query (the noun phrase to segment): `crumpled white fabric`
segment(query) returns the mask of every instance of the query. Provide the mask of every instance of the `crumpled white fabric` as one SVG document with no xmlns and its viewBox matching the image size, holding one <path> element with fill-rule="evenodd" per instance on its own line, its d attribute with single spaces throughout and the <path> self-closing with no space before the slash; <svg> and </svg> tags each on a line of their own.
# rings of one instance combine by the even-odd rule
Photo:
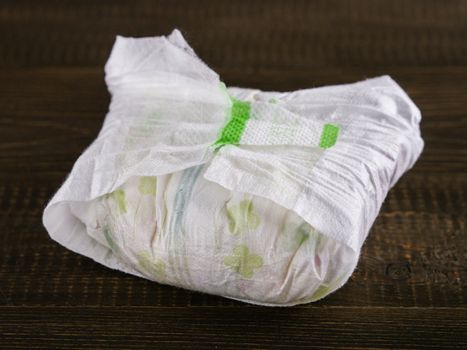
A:
<svg viewBox="0 0 467 350">
<path fill-rule="evenodd" d="M 356 267 L 361 247 L 388 191 L 406 170 L 413 166 L 423 148 L 419 127 L 421 113 L 404 91 L 388 75 L 351 84 L 308 89 L 282 93 L 238 88 L 223 88 L 219 76 L 199 59 L 177 29 L 169 37 L 133 38 L 118 37 L 105 67 L 106 81 L 112 100 L 101 131 L 97 138 L 76 162 L 69 176 L 44 210 L 43 222 L 51 237 L 64 246 L 109 267 L 164 283 L 263 305 L 292 305 L 320 299 L 343 285 Z M 251 102 L 251 115 L 238 145 L 213 146 L 230 117 L 232 98 Z M 319 148 L 319 132 L 323 125 L 330 123 L 339 127 L 338 141 L 330 148 Z"/>
</svg>

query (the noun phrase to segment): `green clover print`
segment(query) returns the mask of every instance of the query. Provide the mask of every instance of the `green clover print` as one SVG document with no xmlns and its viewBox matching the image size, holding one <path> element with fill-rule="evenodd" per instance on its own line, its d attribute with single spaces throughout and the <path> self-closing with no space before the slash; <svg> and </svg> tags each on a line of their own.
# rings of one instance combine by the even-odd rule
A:
<svg viewBox="0 0 467 350">
<path fill-rule="evenodd" d="M 108 225 L 106 224 L 102 227 L 102 231 L 106 240 L 108 246 L 113 253 L 117 255 L 121 252 L 120 251 L 119 247 L 115 242 L 113 238 L 113 235 Z"/>
<path fill-rule="evenodd" d="M 328 294 L 332 291 L 333 287 L 327 284 L 323 283 L 323 284 L 319 286 L 311 297 L 311 301 L 314 301 L 322 298 Z"/>
<path fill-rule="evenodd" d="M 229 208 L 227 208 L 227 216 L 229 227 L 230 232 L 235 235 L 239 234 L 241 232 L 249 229 L 253 229 L 257 228 L 260 222 L 259 216 L 254 212 L 253 204 L 251 200 L 244 200 L 240 202 L 240 203 Z"/>
<path fill-rule="evenodd" d="M 141 195 L 150 195 L 155 196 L 156 194 L 157 177 L 148 176 L 144 176 L 146 177 L 141 177 L 139 184 L 138 189 Z"/>
<path fill-rule="evenodd" d="M 261 268 L 263 265 L 263 260 L 261 256 L 253 254 L 250 254 L 249 249 L 246 245 L 237 245 L 233 250 L 233 255 L 228 256 L 224 258 L 224 264 L 229 267 L 242 276 L 246 278 L 251 278 L 254 273 L 254 269 Z"/>
<path fill-rule="evenodd" d="M 151 275 L 157 277 L 155 278 L 163 279 L 165 275 L 165 265 L 163 261 L 159 259 L 152 259 L 151 255 L 146 251 L 140 251 L 137 256 L 138 262 L 141 268 Z"/>
<path fill-rule="evenodd" d="M 293 239 L 295 244 L 297 248 L 301 246 L 305 241 L 309 239 L 310 235 L 311 227 L 308 223 L 302 223 L 297 229 L 294 235 Z"/>
<path fill-rule="evenodd" d="M 114 200 L 117 204 L 118 212 L 120 214 L 126 214 L 127 210 L 127 205 L 125 196 L 125 192 L 121 189 L 118 189 L 110 193 L 106 194 L 101 197 L 105 199 L 110 198 Z"/>
</svg>

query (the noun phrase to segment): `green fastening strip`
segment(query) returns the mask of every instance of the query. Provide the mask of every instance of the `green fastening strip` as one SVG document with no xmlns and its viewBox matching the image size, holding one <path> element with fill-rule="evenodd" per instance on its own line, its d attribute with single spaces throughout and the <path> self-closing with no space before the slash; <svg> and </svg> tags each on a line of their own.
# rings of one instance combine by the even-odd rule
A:
<svg viewBox="0 0 467 350">
<path fill-rule="evenodd" d="M 338 126 L 331 124 L 325 124 L 324 126 L 321 134 L 319 147 L 325 149 L 332 147 L 336 142 L 340 130 Z"/>
<path fill-rule="evenodd" d="M 242 101 L 232 98 L 232 103 L 230 119 L 222 130 L 219 139 L 215 143 L 216 148 L 222 147 L 223 145 L 230 144 L 238 145 L 245 128 L 247 122 L 250 117 L 250 113 L 251 105 L 249 102 Z"/>
</svg>

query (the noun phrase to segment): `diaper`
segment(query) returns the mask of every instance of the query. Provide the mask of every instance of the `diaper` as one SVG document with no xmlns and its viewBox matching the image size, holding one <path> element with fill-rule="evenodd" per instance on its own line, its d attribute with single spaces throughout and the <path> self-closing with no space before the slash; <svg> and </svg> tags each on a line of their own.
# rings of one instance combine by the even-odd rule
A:
<svg viewBox="0 0 467 350">
<path fill-rule="evenodd" d="M 198 58 L 176 29 L 170 36 L 137 39 L 118 37 L 106 66 L 106 82 L 112 97 L 110 108 L 98 137 L 76 162 L 70 175 L 45 209 L 43 222 L 51 237 L 66 247 L 109 267 L 161 283 L 261 305 L 286 306 L 316 301 L 341 287 L 349 278 L 357 264 L 361 248 L 388 191 L 405 171 L 413 165 L 424 147 L 419 128 L 420 112 L 403 90 L 388 75 L 350 84 L 286 92 L 263 92 L 255 89 L 227 88 L 216 74 Z"/>
</svg>

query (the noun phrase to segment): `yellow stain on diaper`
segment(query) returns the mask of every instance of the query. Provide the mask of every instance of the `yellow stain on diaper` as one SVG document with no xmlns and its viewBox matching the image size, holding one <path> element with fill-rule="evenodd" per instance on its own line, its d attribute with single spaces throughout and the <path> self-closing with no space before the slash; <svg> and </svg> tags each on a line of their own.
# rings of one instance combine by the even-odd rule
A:
<svg viewBox="0 0 467 350">
<path fill-rule="evenodd" d="M 157 178 L 153 176 L 146 176 L 140 178 L 138 189 L 141 195 L 150 195 L 155 196 L 156 194 L 157 182 Z"/>
<path fill-rule="evenodd" d="M 254 254 L 250 254 L 249 249 L 246 245 L 237 245 L 233 250 L 233 254 L 224 258 L 224 264 L 235 271 L 237 273 L 246 278 L 250 278 L 254 275 L 254 270 L 263 267 L 263 260 L 261 256 Z"/>
<path fill-rule="evenodd" d="M 148 251 L 140 251 L 137 256 L 138 263 L 141 268 L 149 274 L 160 280 L 165 277 L 165 265 L 163 261 L 159 259 L 153 259 Z"/>
<path fill-rule="evenodd" d="M 255 213 L 252 201 L 250 200 L 243 200 L 236 205 L 226 208 L 226 213 L 230 232 L 235 235 L 237 235 L 242 232 L 251 229 L 256 229 L 259 225 L 260 221 L 259 216 Z"/>
</svg>

